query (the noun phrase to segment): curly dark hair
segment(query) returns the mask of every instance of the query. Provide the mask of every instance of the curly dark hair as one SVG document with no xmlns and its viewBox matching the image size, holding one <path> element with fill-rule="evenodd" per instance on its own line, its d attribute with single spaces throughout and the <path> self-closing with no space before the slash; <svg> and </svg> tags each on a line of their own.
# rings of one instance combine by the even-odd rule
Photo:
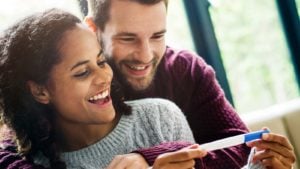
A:
<svg viewBox="0 0 300 169">
<path fill-rule="evenodd" d="M 81 23 L 80 19 L 70 13 L 57 9 L 51 9 L 41 13 L 37 13 L 25 18 L 6 30 L 0 38 L 0 108 L 1 120 L 15 132 L 16 140 L 18 147 L 18 152 L 30 160 L 36 153 L 40 151 L 49 159 L 51 166 L 57 169 L 66 168 L 65 163 L 59 159 L 60 150 L 55 142 L 56 136 L 53 125 L 54 118 L 54 108 L 49 105 L 42 104 L 36 101 L 27 87 L 26 82 L 30 80 L 41 85 L 45 84 L 48 80 L 50 72 L 54 65 L 60 62 L 60 55 L 58 45 L 65 32 L 75 28 L 76 24 Z M 131 108 L 124 103 L 123 94 L 116 81 L 113 79 L 112 90 L 112 99 L 117 113 L 130 114 Z"/>
</svg>

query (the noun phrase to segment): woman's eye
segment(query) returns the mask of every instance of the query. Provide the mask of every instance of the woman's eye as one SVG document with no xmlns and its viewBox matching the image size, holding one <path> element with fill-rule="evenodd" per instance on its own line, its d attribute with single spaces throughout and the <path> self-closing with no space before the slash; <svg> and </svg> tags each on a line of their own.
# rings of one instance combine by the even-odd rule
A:
<svg viewBox="0 0 300 169">
<path fill-rule="evenodd" d="M 97 63 L 100 68 L 104 68 L 107 62 L 108 61 L 104 60 L 102 61 L 101 61 Z"/>
<path fill-rule="evenodd" d="M 86 70 L 85 71 L 75 74 L 74 77 L 79 77 L 80 78 L 88 76 L 90 73 L 90 71 Z"/>
</svg>

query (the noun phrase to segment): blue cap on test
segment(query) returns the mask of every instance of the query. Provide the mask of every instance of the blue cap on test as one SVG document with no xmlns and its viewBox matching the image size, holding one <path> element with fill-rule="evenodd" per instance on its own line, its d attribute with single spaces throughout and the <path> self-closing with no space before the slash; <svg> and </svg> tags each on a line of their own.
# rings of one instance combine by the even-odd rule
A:
<svg viewBox="0 0 300 169">
<path fill-rule="evenodd" d="M 261 139 L 262 138 L 262 134 L 265 133 L 270 133 L 270 131 L 268 130 L 259 130 L 261 131 L 252 132 L 244 135 L 244 142 L 247 142 L 252 141 L 257 139 Z"/>
</svg>

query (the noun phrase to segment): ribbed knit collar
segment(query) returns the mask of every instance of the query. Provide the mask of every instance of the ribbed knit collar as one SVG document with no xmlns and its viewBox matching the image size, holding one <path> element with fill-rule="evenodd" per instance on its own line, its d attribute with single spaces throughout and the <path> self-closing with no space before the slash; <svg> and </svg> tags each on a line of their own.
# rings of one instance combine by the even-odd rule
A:
<svg viewBox="0 0 300 169">
<path fill-rule="evenodd" d="M 102 156 L 106 156 L 108 153 L 117 151 L 120 147 L 124 147 L 123 142 L 123 140 L 126 140 L 127 133 L 128 135 L 128 130 L 132 130 L 131 127 L 135 120 L 135 116 L 127 115 L 122 115 L 119 121 L 119 122 L 111 133 L 110 133 L 105 137 L 94 144 L 91 145 L 85 148 L 75 151 L 63 153 L 61 155 L 62 159 L 67 162 L 71 162 L 82 161 L 83 158 L 90 159 L 90 160 L 95 159 L 100 160 L 99 158 L 102 154 Z"/>
</svg>

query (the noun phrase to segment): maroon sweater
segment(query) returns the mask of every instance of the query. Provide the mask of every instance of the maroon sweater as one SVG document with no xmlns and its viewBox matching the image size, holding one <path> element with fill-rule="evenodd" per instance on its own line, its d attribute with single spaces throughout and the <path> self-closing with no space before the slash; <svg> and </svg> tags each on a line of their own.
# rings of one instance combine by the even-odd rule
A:
<svg viewBox="0 0 300 169">
<path fill-rule="evenodd" d="M 248 129 L 230 104 L 225 98 L 224 93 L 216 79 L 215 73 L 211 66 L 207 65 L 201 57 L 188 51 L 177 51 L 171 48 L 167 47 L 165 56 L 163 58 L 159 66 L 153 83 L 149 90 L 139 93 L 130 90 L 128 86 L 126 95 L 128 100 L 150 97 L 157 97 L 169 99 L 176 103 L 182 110 L 185 114 L 192 130 L 197 143 L 200 144 L 231 136 L 246 133 Z M 231 168 L 230 169 L 240 168 L 246 164 L 250 148 L 244 145 L 234 147 L 209 153 L 203 160 L 204 168 L 215 169 Z"/>
<path fill-rule="evenodd" d="M 190 125 L 197 143 L 201 144 L 222 138 L 244 133 L 248 131 L 245 125 L 232 107 L 226 99 L 222 90 L 216 80 L 215 73 L 212 68 L 205 63 L 202 58 L 187 51 L 176 51 L 168 47 L 166 53 L 160 64 L 152 86 L 148 90 L 141 93 L 137 93 L 124 86 L 127 100 L 150 97 L 157 97 L 169 99 L 176 103 L 184 112 Z M 200 168 L 215 169 L 223 169 L 225 168 L 236 169 L 240 168 L 246 164 L 248 155 L 251 150 L 246 145 L 242 145 L 226 149 L 211 152 L 204 158 L 200 162 Z M 33 169 L 33 166 L 9 150 L 0 150 L 0 168 L 9 165 L 8 169 L 15 169 L 20 168 Z M 172 143 L 170 149 L 170 144 L 166 143 L 152 148 L 136 151 L 142 154 L 151 165 L 156 157 L 161 153 L 173 151 L 182 148 L 186 144 L 178 143 Z"/>
</svg>

